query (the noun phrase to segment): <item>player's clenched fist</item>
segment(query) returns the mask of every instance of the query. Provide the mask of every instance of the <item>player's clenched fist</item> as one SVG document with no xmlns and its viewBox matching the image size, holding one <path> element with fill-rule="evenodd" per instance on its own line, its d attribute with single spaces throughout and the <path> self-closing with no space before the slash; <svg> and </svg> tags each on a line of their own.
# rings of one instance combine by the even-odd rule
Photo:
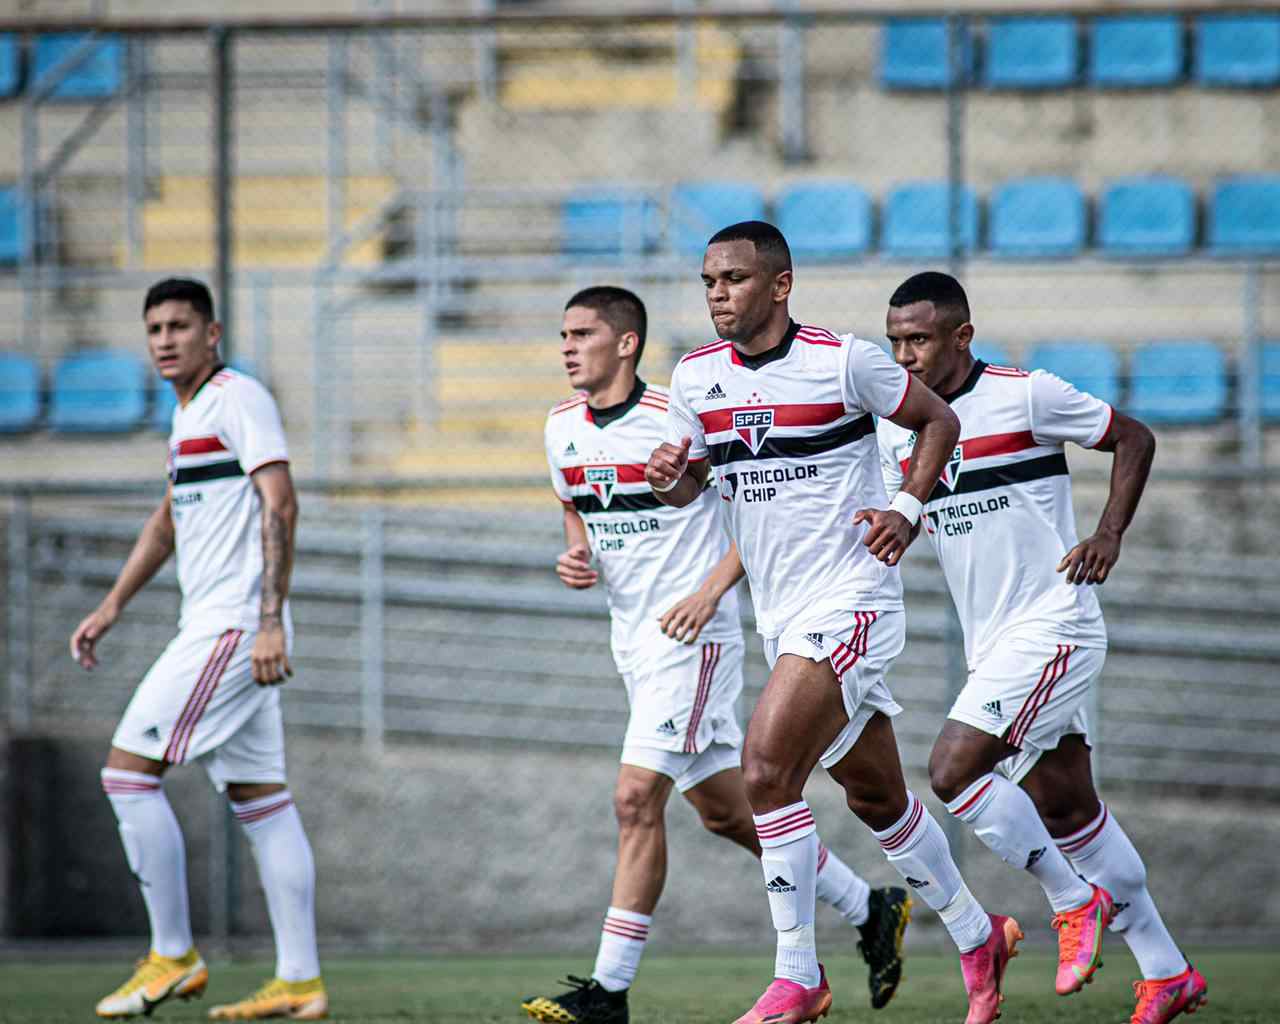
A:
<svg viewBox="0 0 1280 1024">
<path fill-rule="evenodd" d="M 654 490 L 664 492 L 672 489 L 684 474 L 689 462 L 689 453 L 692 441 L 691 437 L 684 437 L 679 447 L 666 441 L 653 451 L 646 466 L 645 473 L 646 480 Z"/>
<path fill-rule="evenodd" d="M 890 566 L 897 565 L 912 540 L 913 529 L 907 518 L 895 509 L 868 509 L 861 510 L 854 515 L 853 524 L 870 523 L 870 528 L 862 541 L 877 559 Z"/>
<path fill-rule="evenodd" d="M 598 580 L 598 573 L 590 567 L 590 550 L 586 545 L 578 544 L 571 547 L 560 555 L 556 564 L 556 574 L 565 585 L 575 589 L 585 589 L 594 585 Z"/>
</svg>

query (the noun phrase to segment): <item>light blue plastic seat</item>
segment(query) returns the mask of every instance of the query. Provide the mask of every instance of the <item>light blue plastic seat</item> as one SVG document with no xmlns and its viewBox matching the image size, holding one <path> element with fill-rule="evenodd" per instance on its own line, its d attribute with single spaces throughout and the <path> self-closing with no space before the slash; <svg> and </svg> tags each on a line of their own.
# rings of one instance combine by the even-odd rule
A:
<svg viewBox="0 0 1280 1024">
<path fill-rule="evenodd" d="M 105 433 L 132 430 L 142 425 L 146 411 L 147 389 L 147 372 L 141 360 L 130 353 L 101 351 L 76 354 L 63 359 L 55 368 L 51 397 L 49 424 L 54 431 L 73 433 Z"/>
<path fill-rule="evenodd" d="M 1059 341 L 1036 344 L 1030 351 L 1026 363 L 1029 369 L 1043 369 L 1060 377 L 1077 388 L 1113 406 L 1119 402 L 1121 393 L 1120 378 L 1120 361 L 1114 349 L 1103 343 L 1087 341 Z"/>
<path fill-rule="evenodd" d="M 1013 366 L 1014 364 L 1008 349 L 1003 345 L 997 342 L 987 341 L 978 341 L 970 345 L 970 351 L 974 357 L 990 365 L 999 366 Z"/>
<path fill-rule="evenodd" d="M 894 259 L 921 260 L 946 258 L 951 252 L 949 228 L 950 222 L 950 186 L 944 182 L 913 182 L 896 187 L 886 197 L 882 209 L 881 248 L 886 256 Z M 963 251 L 971 251 L 976 248 L 978 235 L 978 202 L 972 189 L 965 187 L 961 189 L 959 226 Z"/>
<path fill-rule="evenodd" d="M 1150 87 L 1177 84 L 1182 78 L 1185 66 L 1185 49 L 1182 23 L 1176 15 L 1149 15 L 1097 17 L 1090 24 L 1091 41 L 1088 59 L 1088 78 L 1091 84 L 1104 87 Z"/>
<path fill-rule="evenodd" d="M 975 61 L 972 34 L 966 32 L 962 39 L 961 75 L 953 75 L 950 68 L 946 23 L 944 19 L 910 18 L 893 18 L 883 24 L 880 33 L 880 83 L 888 89 L 944 90 L 950 80 L 972 79 Z"/>
<path fill-rule="evenodd" d="M 1222 181 L 1215 186 L 1207 214 L 1206 242 L 1211 249 L 1222 255 L 1241 255 L 1280 252 L 1280 176 L 1245 176 Z"/>
<path fill-rule="evenodd" d="M 723 228 L 738 222 L 750 220 L 763 220 L 765 216 L 765 201 L 759 189 L 750 184 L 731 182 L 690 182 L 676 185 L 672 191 L 669 212 L 669 225 L 672 248 L 681 255 L 701 256 L 710 237 Z"/>
<path fill-rule="evenodd" d="M 848 182 L 829 181 L 799 183 L 786 188 L 776 197 L 775 206 L 778 227 L 786 238 L 793 256 L 799 259 L 832 261 L 852 258 L 866 253 L 871 246 L 872 226 L 871 202 L 863 190 Z"/>
<path fill-rule="evenodd" d="M 1280 14 L 1213 14 L 1197 17 L 1195 24 L 1194 78 L 1203 86 L 1264 87 L 1280 83 Z"/>
<path fill-rule="evenodd" d="M 642 254 L 655 248 L 660 235 L 660 213 L 658 205 L 642 192 L 622 189 L 603 188 L 578 190 L 565 200 L 561 210 L 562 252 L 568 257 L 578 259 L 619 258 L 626 254 Z"/>
<path fill-rule="evenodd" d="M 1172 177 L 1155 176 L 1122 179 L 1107 186 L 1101 199 L 1098 221 L 1098 244 L 1106 255 L 1125 257 L 1140 256 L 1166 257 L 1187 255 L 1194 246 L 1196 234 L 1196 208 L 1194 192 L 1186 182 Z"/>
<path fill-rule="evenodd" d="M 51 94 L 53 98 L 68 100 L 89 100 L 114 96 L 121 90 L 123 78 L 124 52 L 124 41 L 114 36 L 98 37 L 94 50 L 56 86 Z M 57 33 L 38 37 L 35 45 L 33 81 L 38 81 L 44 73 L 55 66 L 80 45 L 85 36 L 73 33 Z"/>
<path fill-rule="evenodd" d="M 19 91 L 22 83 L 21 72 L 21 52 L 18 41 L 18 37 L 12 34 L 0 34 L 0 98 L 15 96 Z"/>
<path fill-rule="evenodd" d="M 37 425 L 41 411 L 41 376 L 39 367 L 36 361 L 26 356 L 14 353 L 0 353 L 0 433 L 13 433 L 31 430 Z"/>
<path fill-rule="evenodd" d="M 1078 186 L 1071 179 L 1052 177 L 1035 177 L 1008 182 L 995 190 L 990 199 L 988 242 L 992 255 L 1004 258 L 1062 258 L 1076 255 L 1084 246 L 1087 234 L 1085 200 Z"/>
<path fill-rule="evenodd" d="M 23 243 L 23 207 L 18 187 L 0 188 L 0 265 L 10 265 L 18 263 L 22 257 Z"/>
<path fill-rule="evenodd" d="M 1264 419 L 1270 422 L 1280 421 L 1280 340 L 1264 341 L 1261 346 L 1261 414 Z"/>
<path fill-rule="evenodd" d="M 1080 66 L 1080 52 L 1076 22 L 1070 17 L 1019 16 L 992 18 L 988 24 L 986 57 L 982 83 L 991 88 L 1030 89 L 1056 88 L 1073 85 L 1078 81 Z"/>
<path fill-rule="evenodd" d="M 1185 425 L 1209 423 L 1220 419 L 1225 415 L 1227 403 L 1227 377 L 1223 352 L 1209 341 L 1168 341 L 1145 344 L 1135 350 L 1130 365 L 1130 386 L 1127 412 L 1147 422 L 1160 425 Z"/>
</svg>

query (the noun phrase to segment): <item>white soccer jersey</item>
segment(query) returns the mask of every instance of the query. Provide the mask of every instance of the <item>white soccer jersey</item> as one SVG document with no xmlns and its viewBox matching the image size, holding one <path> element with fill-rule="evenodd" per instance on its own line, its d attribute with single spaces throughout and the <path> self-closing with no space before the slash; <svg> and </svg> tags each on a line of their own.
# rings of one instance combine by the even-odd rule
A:
<svg viewBox="0 0 1280 1024">
<path fill-rule="evenodd" d="M 781 345 L 757 359 L 742 356 L 729 341 L 717 341 L 686 354 L 674 370 L 667 441 L 692 437 L 691 460 L 711 458 L 731 529 L 750 580 L 759 631 L 766 637 L 777 636 L 800 614 L 857 609 L 897 610 L 902 607 L 899 573 L 875 559 L 861 542 L 868 527 L 852 525 L 859 508 L 887 506 L 876 450 L 872 414 L 891 416 L 900 408 L 909 387 L 909 376 L 873 344 L 854 338 L 842 340 L 824 329 L 792 324 Z"/>
<path fill-rule="evenodd" d="M 1056 568 L 1063 556 L 1078 543 L 1064 442 L 1093 447 L 1103 439 L 1112 421 L 1112 407 L 1049 373 L 994 366 L 978 361 L 959 391 L 945 397 L 961 422 L 960 441 L 924 507 L 922 522 L 940 562 L 963 625 L 967 660 L 972 668 L 988 656 L 999 641 L 1015 631 L 1059 639 L 1084 647 L 1106 647 L 1106 630 L 1093 587 L 1068 584 Z M 882 419 L 877 432 L 887 491 L 897 493 L 916 439 L 913 433 Z"/>
<path fill-rule="evenodd" d="M 175 408 L 169 442 L 168 472 L 172 486 L 171 511 L 176 533 L 177 574 L 182 594 L 181 627 L 198 620 L 222 628 L 258 629 L 260 615 L 262 566 L 261 503 L 249 475 L 266 464 L 288 461 L 288 452 L 280 416 L 274 399 L 260 382 L 235 370 L 221 369 L 198 390 L 186 407 Z"/>
<path fill-rule="evenodd" d="M 587 526 L 591 547 L 604 581 L 612 622 L 611 643 L 619 671 L 626 672 L 659 640 L 665 640 L 657 621 L 668 609 L 698 589 L 730 545 L 721 524 L 717 498 L 712 487 L 683 510 L 661 504 L 645 482 L 644 469 L 651 453 L 664 439 L 668 402 L 667 390 L 651 385 L 640 385 L 629 400 L 630 408 L 604 426 L 598 426 L 582 393 L 552 408 L 545 426 L 545 443 L 553 488 L 561 501 L 577 510 Z M 699 636 L 700 643 L 733 641 L 741 636 L 738 598 L 732 589 L 722 597 L 715 615 Z"/>
</svg>

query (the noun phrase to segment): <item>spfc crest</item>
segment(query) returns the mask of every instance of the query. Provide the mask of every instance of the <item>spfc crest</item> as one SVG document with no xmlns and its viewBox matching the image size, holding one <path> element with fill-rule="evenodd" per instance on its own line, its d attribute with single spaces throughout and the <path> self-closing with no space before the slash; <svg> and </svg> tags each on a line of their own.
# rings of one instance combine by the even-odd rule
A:
<svg viewBox="0 0 1280 1024">
<path fill-rule="evenodd" d="M 585 481 L 590 487 L 592 491 L 599 499 L 604 507 L 608 507 L 615 487 L 617 483 L 617 468 L 613 466 L 585 467 Z"/>
<path fill-rule="evenodd" d="M 945 465 L 941 475 L 941 481 L 948 489 L 954 491 L 961 469 L 963 461 L 963 449 L 961 445 L 957 445 L 954 449 L 951 457 Z"/>
<path fill-rule="evenodd" d="M 770 408 L 759 409 L 737 410 L 733 412 L 733 427 L 735 431 L 749 447 L 753 455 L 757 454 L 774 421 L 774 410 Z"/>
</svg>

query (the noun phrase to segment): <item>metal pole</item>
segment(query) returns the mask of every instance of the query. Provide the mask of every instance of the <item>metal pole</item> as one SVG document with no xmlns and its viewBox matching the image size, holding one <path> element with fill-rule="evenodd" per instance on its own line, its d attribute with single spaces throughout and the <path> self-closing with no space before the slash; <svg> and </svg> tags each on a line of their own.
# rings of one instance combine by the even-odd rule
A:
<svg viewBox="0 0 1280 1024">
<path fill-rule="evenodd" d="M 31 498 L 28 494 L 20 493 L 13 496 L 10 508 L 7 543 L 8 583 L 8 718 L 10 731 L 17 736 L 30 730 L 32 718 L 32 607 L 30 547 Z"/>
<path fill-rule="evenodd" d="M 784 159 L 790 162 L 802 161 L 808 158 L 806 96 L 806 31 L 800 18 L 791 17 L 780 23 L 780 92 L 779 115 L 781 119 L 780 134 L 782 139 Z"/>
<path fill-rule="evenodd" d="M 229 362 L 232 357 L 234 342 L 234 278 L 232 207 L 233 143 L 232 105 L 233 35 L 224 25 L 211 29 L 214 113 L 214 164 L 215 290 L 224 326 L 221 354 L 224 361 Z"/>
<path fill-rule="evenodd" d="M 39 134 L 37 100 L 29 88 L 23 100 L 22 113 L 22 145 L 20 175 L 19 217 L 22 231 L 20 265 L 23 299 L 23 313 L 21 331 L 23 349 L 29 353 L 34 351 L 40 340 L 39 326 L 42 318 L 37 315 L 37 291 L 35 279 L 36 237 L 37 172 L 39 157 Z M 24 40 L 29 52 L 34 45 L 34 39 L 28 35 Z"/>
<path fill-rule="evenodd" d="M 327 206 L 326 217 L 328 252 L 334 263 L 340 263 L 343 257 L 337 249 L 345 231 L 346 185 L 346 79 L 348 67 L 347 37 L 336 33 L 330 35 L 327 74 L 327 110 L 328 132 L 326 189 Z"/>
<path fill-rule="evenodd" d="M 384 629 L 384 514 L 379 506 L 364 511 L 363 520 L 361 630 L 362 689 L 361 720 L 365 752 L 378 757 L 383 753 L 385 731 L 383 639 Z"/>
<path fill-rule="evenodd" d="M 146 166 L 145 41 L 144 37 L 130 37 L 126 45 L 127 91 L 126 119 L 127 158 L 126 212 L 126 229 L 128 264 L 133 268 L 142 262 L 142 240 L 141 209 L 146 197 Z"/>
<path fill-rule="evenodd" d="M 476 73 L 481 96 L 485 99 L 491 101 L 497 99 L 497 43 L 496 32 L 491 26 L 474 30 Z M 497 12 L 497 0 L 475 0 L 474 6 L 477 13 L 492 14 Z"/>
<path fill-rule="evenodd" d="M 253 359 L 259 379 L 266 383 L 270 380 L 271 344 L 271 327 L 270 290 L 271 280 L 268 274 L 259 273 L 252 276 L 253 330 Z"/>
<path fill-rule="evenodd" d="M 1249 264 L 1245 274 L 1243 301 L 1244 307 L 1245 346 L 1241 356 L 1237 378 L 1238 411 L 1242 456 L 1246 465 L 1255 468 L 1262 467 L 1264 455 L 1261 406 L 1262 382 L 1261 305 L 1261 270 L 1256 262 Z"/>
<path fill-rule="evenodd" d="M 676 29 L 677 35 L 677 50 L 678 96 L 680 101 L 691 108 L 697 104 L 698 70 L 696 29 L 691 18 L 686 17 L 679 21 Z M 678 12 L 686 12 L 691 15 L 696 10 L 696 0 L 675 0 L 674 9 Z"/>
</svg>

